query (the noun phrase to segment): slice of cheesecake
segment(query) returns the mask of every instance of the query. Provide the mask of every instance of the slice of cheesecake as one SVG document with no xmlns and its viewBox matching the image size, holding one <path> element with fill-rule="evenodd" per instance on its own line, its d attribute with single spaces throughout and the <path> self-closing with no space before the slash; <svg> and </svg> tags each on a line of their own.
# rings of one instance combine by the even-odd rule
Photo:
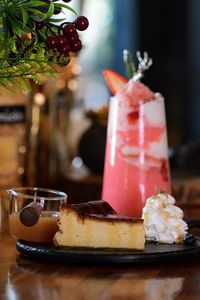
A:
<svg viewBox="0 0 200 300">
<path fill-rule="evenodd" d="M 55 235 L 53 240 L 55 245 L 60 246 L 104 248 L 118 248 L 142 250 L 144 249 L 145 240 L 143 220 L 141 219 L 135 219 L 127 217 L 119 217 L 107 202 L 99 200 L 81 204 L 74 204 L 70 205 L 62 204 L 60 211 L 60 218 L 58 224 L 59 230 Z"/>
</svg>

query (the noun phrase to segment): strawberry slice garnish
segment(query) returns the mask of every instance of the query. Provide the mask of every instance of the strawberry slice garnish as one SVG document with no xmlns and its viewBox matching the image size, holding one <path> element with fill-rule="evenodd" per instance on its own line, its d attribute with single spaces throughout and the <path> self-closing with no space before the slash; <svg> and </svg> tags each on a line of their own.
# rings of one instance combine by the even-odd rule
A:
<svg viewBox="0 0 200 300">
<path fill-rule="evenodd" d="M 127 79 L 114 71 L 107 69 L 103 71 L 103 75 L 106 82 L 109 88 L 113 95 L 115 95 L 128 81 Z"/>
<path fill-rule="evenodd" d="M 138 120 L 139 116 L 139 111 L 134 111 L 132 112 L 127 115 L 128 122 L 131 126 L 133 124 Z"/>
</svg>

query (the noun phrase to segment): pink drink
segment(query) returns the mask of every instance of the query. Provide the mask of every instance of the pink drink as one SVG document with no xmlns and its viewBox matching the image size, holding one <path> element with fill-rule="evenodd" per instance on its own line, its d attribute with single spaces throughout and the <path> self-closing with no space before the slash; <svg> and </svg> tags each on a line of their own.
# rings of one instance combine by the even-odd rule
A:
<svg viewBox="0 0 200 300">
<path fill-rule="evenodd" d="M 155 193 L 156 189 L 170 191 L 170 182 L 168 158 L 168 149 L 166 127 L 164 100 L 159 93 L 154 94 L 150 89 L 138 81 L 130 80 L 115 96 L 111 98 L 109 115 L 106 150 L 103 184 L 103 199 L 112 205 L 118 214 L 134 217 L 141 217 L 143 208 L 148 197 Z"/>
</svg>

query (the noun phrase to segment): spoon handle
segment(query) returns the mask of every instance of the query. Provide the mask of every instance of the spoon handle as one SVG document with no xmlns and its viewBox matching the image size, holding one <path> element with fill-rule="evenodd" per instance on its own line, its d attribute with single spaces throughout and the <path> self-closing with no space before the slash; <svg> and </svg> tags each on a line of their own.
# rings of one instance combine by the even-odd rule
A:
<svg viewBox="0 0 200 300">
<path fill-rule="evenodd" d="M 43 209 L 43 205 L 42 204 L 35 201 L 26 206 L 20 211 L 19 216 L 21 223 L 26 226 L 31 226 L 35 225 L 38 221 L 42 210 Z"/>
</svg>

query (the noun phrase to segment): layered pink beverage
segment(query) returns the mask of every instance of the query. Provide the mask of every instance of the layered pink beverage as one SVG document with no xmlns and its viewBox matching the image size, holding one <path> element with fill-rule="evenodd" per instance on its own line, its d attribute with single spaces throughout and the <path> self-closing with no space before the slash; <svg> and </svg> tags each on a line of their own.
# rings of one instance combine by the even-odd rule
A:
<svg viewBox="0 0 200 300">
<path fill-rule="evenodd" d="M 159 93 L 154 93 L 147 87 L 139 81 L 135 81 L 131 79 L 115 96 L 111 98 L 109 115 L 106 150 L 103 183 L 103 191 L 102 198 L 111 204 L 118 214 L 134 217 L 141 217 L 143 208 L 147 198 L 153 194 L 157 190 L 163 190 L 170 191 L 170 179 L 168 159 L 168 150 L 166 126 L 164 99 Z"/>
</svg>

